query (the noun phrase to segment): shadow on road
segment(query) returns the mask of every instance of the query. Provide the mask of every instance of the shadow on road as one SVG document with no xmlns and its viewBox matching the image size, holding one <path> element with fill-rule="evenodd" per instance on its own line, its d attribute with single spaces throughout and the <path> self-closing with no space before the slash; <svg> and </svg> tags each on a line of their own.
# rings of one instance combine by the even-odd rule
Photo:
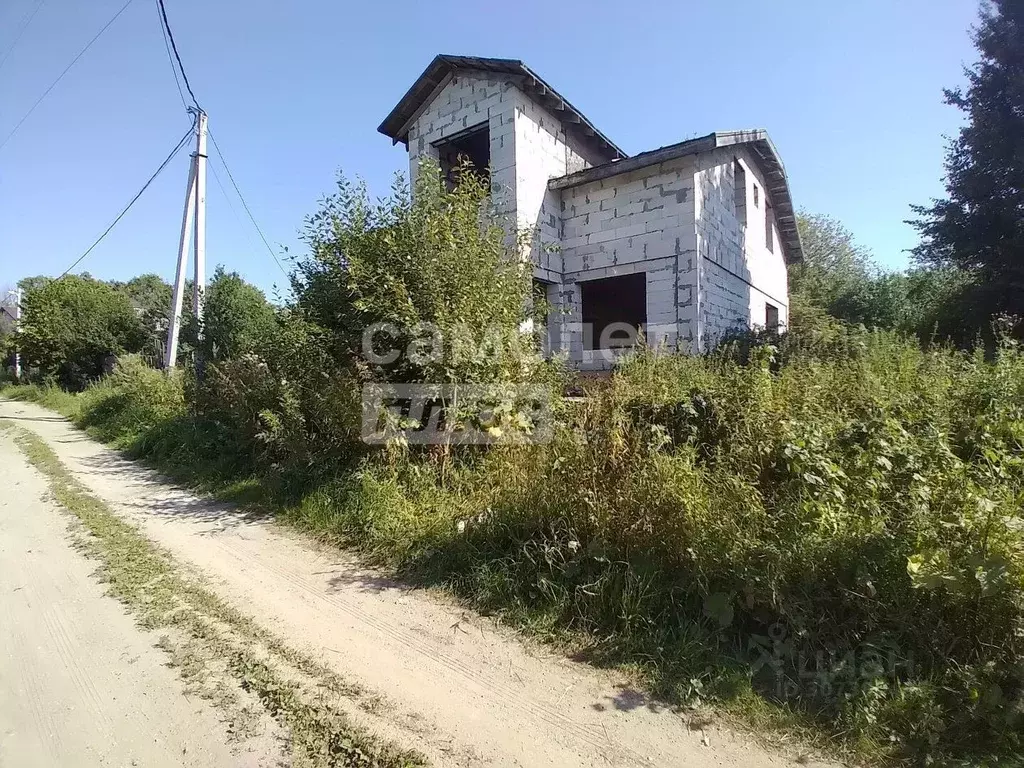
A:
<svg viewBox="0 0 1024 768">
<path fill-rule="evenodd" d="M 120 500 L 120 505 L 147 515 L 189 519 L 197 522 L 214 523 L 221 527 L 265 521 L 272 517 L 271 512 L 254 508 L 245 509 L 231 503 L 195 496 L 193 492 L 176 484 L 169 478 L 109 451 L 100 454 L 75 458 L 76 474 L 98 477 L 116 477 L 118 484 L 132 493 L 132 497 Z"/>
</svg>

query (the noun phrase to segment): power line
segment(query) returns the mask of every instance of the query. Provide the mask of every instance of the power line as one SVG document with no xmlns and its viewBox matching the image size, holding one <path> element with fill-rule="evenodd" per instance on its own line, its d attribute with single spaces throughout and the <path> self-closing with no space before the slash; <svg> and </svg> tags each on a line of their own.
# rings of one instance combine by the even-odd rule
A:
<svg viewBox="0 0 1024 768">
<path fill-rule="evenodd" d="M 107 228 L 92 245 L 66 269 L 57 279 L 63 278 L 83 260 L 109 233 L 124 216 L 157 177 L 167 166 L 173 158 L 185 145 L 194 132 L 195 128 L 195 122 L 183 136 L 174 148 L 152 175 Z"/>
<path fill-rule="evenodd" d="M 4 147 L 21 126 L 67 73 L 89 49 L 96 41 L 117 19 L 134 0 L 128 0 L 118 11 L 75 57 L 43 93 L 28 111 L 14 127 L 0 145 L 0 150 Z"/>
<path fill-rule="evenodd" d="M 162 37 L 165 45 L 165 49 L 177 89 L 183 105 L 187 110 L 188 105 L 185 99 L 178 74 L 178 69 L 175 64 L 172 55 L 166 28 L 163 22 L 163 15 L 160 4 L 158 1 L 156 4 Z"/>
<path fill-rule="evenodd" d="M 26 30 L 46 0 L 37 0 L 36 4 L 24 15 L 13 40 L 0 61 L 0 69 L 2 69 L 8 58 L 20 40 Z"/>
<path fill-rule="evenodd" d="M 166 50 L 180 98 L 184 106 L 188 107 L 178 76 L 179 72 L 187 90 L 196 108 L 201 109 L 189 82 L 168 21 L 163 0 L 156 0 L 160 14 L 162 31 Z M 283 266 L 261 230 L 242 194 L 238 185 L 211 130 L 209 136 L 227 175 L 246 213 L 274 261 L 283 274 L 288 277 L 288 273 Z M 211 163 L 209 167 L 229 206 L 237 219 L 238 215 L 214 167 Z"/>
<path fill-rule="evenodd" d="M 243 222 L 223 184 L 214 164 L 210 163 L 208 167 L 227 204 L 240 228 L 244 230 L 246 238 L 250 246 L 255 249 L 256 245 L 251 236 L 251 230 L 243 226 Z"/>
<path fill-rule="evenodd" d="M 243 196 L 227 164 L 225 157 L 216 140 L 211 130 L 209 136 L 216 150 L 230 181 L 238 196 L 246 213 L 270 254 L 279 268 L 286 277 L 289 273 L 286 271 L 261 230 Z"/>
<path fill-rule="evenodd" d="M 167 17 L 166 11 L 163 0 L 157 0 L 160 9 L 161 19 L 172 49 L 173 53 L 187 90 L 192 100 L 194 105 L 197 109 L 201 108 L 192 89 L 184 69 Z"/>
</svg>

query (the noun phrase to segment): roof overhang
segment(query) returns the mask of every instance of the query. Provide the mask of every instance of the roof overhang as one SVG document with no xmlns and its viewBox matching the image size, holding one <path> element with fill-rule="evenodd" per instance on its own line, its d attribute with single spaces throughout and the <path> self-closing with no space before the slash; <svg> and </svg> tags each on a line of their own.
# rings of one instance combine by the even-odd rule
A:
<svg viewBox="0 0 1024 768">
<path fill-rule="evenodd" d="M 772 203 L 787 263 L 803 261 L 802 243 L 797 225 L 796 215 L 784 167 L 777 151 L 765 130 L 753 130 L 718 132 L 597 166 L 551 180 L 548 188 L 559 190 L 620 175 L 689 155 L 693 155 L 731 146 L 743 146 L 749 150 L 764 179 L 766 190 Z"/>
<path fill-rule="evenodd" d="M 396 142 L 408 143 L 408 131 L 415 119 L 458 71 L 475 71 L 487 74 L 498 74 L 512 81 L 528 95 L 554 113 L 562 122 L 567 132 L 597 149 L 610 160 L 626 158 L 627 154 L 607 138 L 580 112 L 520 60 L 508 59 L 437 55 L 377 129 Z"/>
</svg>

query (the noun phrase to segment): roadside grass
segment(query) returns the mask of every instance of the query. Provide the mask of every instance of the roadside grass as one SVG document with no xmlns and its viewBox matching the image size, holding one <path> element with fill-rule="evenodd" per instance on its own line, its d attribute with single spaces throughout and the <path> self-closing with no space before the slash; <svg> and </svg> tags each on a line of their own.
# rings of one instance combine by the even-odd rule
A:
<svg viewBox="0 0 1024 768">
<path fill-rule="evenodd" d="M 330 372 L 298 365 L 279 375 L 255 358 L 225 363 L 198 398 L 189 386 L 132 363 L 76 396 L 36 387 L 2 392 L 56 408 L 95 436 L 174 477 L 221 496 L 250 501 L 328 543 L 350 546 L 413 583 L 444 588 L 473 606 L 592 663 L 624 669 L 661 698 L 691 706 L 710 705 L 777 742 L 813 746 L 846 759 L 881 764 L 947 766 L 1024 765 L 1024 526 L 1024 353 L 1009 340 L 992 360 L 853 328 L 820 348 L 762 347 L 695 358 L 642 354 L 617 371 L 602 390 L 560 413 L 550 445 L 486 450 L 419 449 L 398 444 L 371 453 L 352 442 Z"/>
<path fill-rule="evenodd" d="M 580 661 L 621 671 L 638 685 L 671 702 L 686 703 L 691 727 L 699 728 L 710 718 L 722 720 L 763 744 L 793 753 L 799 763 L 813 755 L 859 764 L 886 763 L 884 748 L 865 740 L 856 743 L 835 732 L 828 721 L 780 700 L 765 700 L 738 671 L 731 685 L 704 691 L 692 676 L 736 666 L 736 660 L 723 653 L 710 653 L 700 637 L 693 637 L 685 668 L 671 662 L 671 655 L 679 652 L 679 638 L 652 634 L 601 636 L 566 628 L 560 610 L 539 610 L 508 589 L 525 575 L 506 572 L 510 538 L 525 545 L 532 532 L 510 531 L 495 536 L 492 529 L 482 528 L 483 536 L 451 537 L 448 522 L 439 523 L 438 510 L 444 508 L 443 520 L 453 520 L 473 513 L 459 493 L 442 493 L 432 486 L 425 498 L 406 499 L 398 487 L 380 486 L 373 472 L 357 478 L 352 473 L 309 487 L 299 476 L 286 483 L 278 474 L 254 474 L 242 465 L 210 465 L 211 454 L 197 446 L 196 431 L 174 415 L 157 427 L 164 433 L 159 441 L 183 446 L 181 454 L 153 448 L 158 442 L 150 432 L 157 421 L 149 407 L 102 382 L 80 393 L 69 393 L 57 387 L 37 384 L 0 386 L 0 397 L 39 404 L 68 418 L 86 433 L 172 479 L 216 498 L 270 514 L 329 546 L 356 547 L 369 563 L 388 569 L 415 585 L 439 588 L 506 624 Z M 355 529 L 346 521 L 354 505 L 372 504 L 383 497 L 385 531 L 363 526 Z M 398 494 L 410 505 L 400 525 L 386 522 Z M 374 518 L 373 509 L 362 508 L 353 515 L 360 519 Z M 681 695 L 679 681 L 698 686 Z M 422 504 L 429 514 L 416 515 L 416 504 Z M 266 706 L 276 710 L 276 699 L 266 698 Z M 170 430 L 183 431 L 168 439 Z"/>
<path fill-rule="evenodd" d="M 163 633 L 158 645 L 166 651 L 189 689 L 209 699 L 226 717 L 229 733 L 242 740 L 251 734 L 261 715 L 248 700 L 255 701 L 286 730 L 295 766 L 310 768 L 403 768 L 426 765 L 421 755 L 383 743 L 356 724 L 344 710 L 343 702 L 370 711 L 381 704 L 378 698 L 344 680 L 324 664 L 288 646 L 208 590 L 197 576 L 182 569 L 167 552 L 156 546 L 77 481 L 42 439 L 24 428 L 0 420 L 0 429 L 13 430 L 16 442 L 33 466 L 45 475 L 55 499 L 82 524 L 75 543 L 99 565 L 98 573 L 110 592 L 132 612 L 142 628 Z M 69 405 L 67 400 L 41 392 L 44 403 Z"/>
</svg>

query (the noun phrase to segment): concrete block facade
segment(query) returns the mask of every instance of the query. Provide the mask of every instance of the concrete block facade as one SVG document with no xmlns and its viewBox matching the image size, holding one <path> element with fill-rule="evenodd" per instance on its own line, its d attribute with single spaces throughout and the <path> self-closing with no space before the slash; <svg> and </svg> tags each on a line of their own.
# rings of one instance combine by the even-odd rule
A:
<svg viewBox="0 0 1024 768">
<path fill-rule="evenodd" d="M 705 350 L 730 329 L 759 327 L 776 317 L 783 327 L 788 319 L 787 261 L 800 257 L 800 247 L 782 165 L 764 131 L 719 133 L 629 157 L 603 137 L 585 118 L 519 61 L 438 57 L 381 127 L 381 131 L 407 143 L 412 174 L 423 158 L 438 158 L 438 144 L 475 127 L 488 127 L 491 183 L 496 203 L 520 231 L 530 232 L 530 244 L 521 257 L 532 260 L 535 279 L 544 284 L 552 311 L 549 339 L 553 352 L 565 354 L 580 368 L 610 368 L 615 357 L 607 350 L 586 348 L 582 318 L 595 315 L 582 301 L 587 282 L 643 273 L 645 279 L 628 284 L 644 286 L 644 330 L 649 344 L 680 351 Z M 606 298 L 601 317 L 614 317 L 615 300 Z M 601 296 L 615 296 L 616 281 L 604 281 Z"/>
<path fill-rule="evenodd" d="M 566 132 L 564 125 L 549 110 L 516 88 L 515 137 L 516 212 L 519 230 L 532 232 L 530 257 L 534 261 L 538 278 L 547 281 L 558 282 L 563 271 L 560 234 L 561 196 L 548 188 L 547 180 L 606 163 L 610 158 L 582 145 Z"/>
<path fill-rule="evenodd" d="M 711 345 L 731 329 L 765 327 L 768 305 L 774 306 L 778 311 L 780 326 L 788 323 L 788 280 L 780 233 L 769 206 L 764 176 L 744 148 L 728 147 L 697 155 L 695 228 L 700 257 L 698 334 L 703 346 Z M 769 250 L 767 231 L 770 226 L 772 246 Z M 743 189 L 737 189 L 738 176 L 744 183 Z"/>
<path fill-rule="evenodd" d="M 693 342 L 695 331 L 694 311 L 696 235 L 694 224 L 694 162 L 687 157 L 561 190 L 561 243 L 563 258 L 562 283 L 568 287 L 584 281 L 644 272 L 646 276 L 647 326 L 645 332 L 648 343 L 673 349 L 684 349 Z M 600 359 L 583 354 L 579 291 L 566 291 L 562 307 L 566 313 L 561 348 L 585 367 L 603 367 Z"/>
<path fill-rule="evenodd" d="M 464 132 L 484 125 L 488 128 L 490 140 L 490 170 L 493 194 L 499 209 L 510 214 L 515 211 L 516 180 L 515 138 L 514 125 L 516 108 L 519 98 L 513 85 L 494 77 L 467 73 L 451 76 L 425 105 L 408 130 L 408 150 L 410 169 L 410 178 L 414 178 L 421 160 L 438 160 L 438 143 Z"/>
</svg>

